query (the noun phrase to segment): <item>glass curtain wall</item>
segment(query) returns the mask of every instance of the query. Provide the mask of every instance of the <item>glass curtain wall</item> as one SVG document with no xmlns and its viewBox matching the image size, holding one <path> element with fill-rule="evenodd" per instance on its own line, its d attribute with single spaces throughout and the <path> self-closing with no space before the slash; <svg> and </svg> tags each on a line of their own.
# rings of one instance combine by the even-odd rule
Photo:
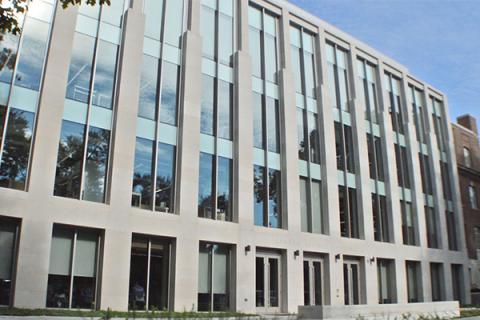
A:
<svg viewBox="0 0 480 320">
<path fill-rule="evenodd" d="M 161 238 L 138 235 L 133 235 L 132 242 L 130 264 L 129 297 L 129 310 L 168 310 L 170 305 L 169 300 L 171 269 L 171 251 L 172 241 L 166 238 Z"/>
<path fill-rule="evenodd" d="M 97 298 L 99 283 L 98 275 L 99 273 L 100 246 L 102 237 L 100 231 L 91 229 L 76 228 L 56 225 L 54 225 L 51 246 L 47 293 L 46 308 L 96 309 L 98 306 Z"/>
<path fill-rule="evenodd" d="M 202 37 L 202 64 L 206 66 L 202 70 L 202 98 L 200 108 L 201 112 L 200 129 L 201 133 L 200 146 L 200 173 L 198 195 L 198 216 L 211 219 L 226 221 L 233 221 L 232 203 L 233 167 L 233 121 L 234 89 L 233 76 L 235 71 L 233 67 L 233 54 L 235 49 L 236 35 L 235 17 L 236 1 L 232 0 L 201 0 L 201 6 L 200 29 Z"/>
<path fill-rule="evenodd" d="M 118 58 L 122 31 L 123 17 L 125 9 L 123 0 L 112 2 L 111 6 L 95 6 L 83 5 L 79 8 L 69 71 L 61 132 L 57 160 L 57 165 L 54 189 L 54 195 L 64 197 L 103 203 L 108 201 L 108 171 L 110 159 L 110 148 L 113 118 L 115 109 L 114 105 Z"/>
<path fill-rule="evenodd" d="M 0 218 L 0 292 L 0 306 L 4 306 L 11 307 L 13 300 L 14 278 L 17 252 L 18 240 L 20 229 L 20 225 L 18 221 L 4 218 Z"/>
<path fill-rule="evenodd" d="M 0 34 L 0 187 L 9 188 L 26 191 L 28 182 L 28 174 L 37 109 L 39 98 L 39 93 L 42 83 L 46 55 L 50 38 L 50 30 L 54 13 L 55 0 L 40 0 L 31 2 L 27 15 L 18 15 L 18 22 L 22 29 L 21 35 L 14 35 L 10 33 Z"/>
<path fill-rule="evenodd" d="M 319 118 L 318 115 L 316 63 L 315 36 L 301 26 L 291 25 L 290 30 L 292 61 L 291 61 L 294 72 L 294 78 L 296 87 L 297 133 L 300 179 L 301 217 L 301 227 L 303 232 L 320 233 L 326 233 L 326 218 L 323 213 L 321 197 L 320 154 Z"/>
<path fill-rule="evenodd" d="M 226 311 L 230 310 L 230 293 L 231 287 L 230 283 L 231 265 L 231 246 L 226 244 L 209 243 L 205 242 L 200 242 L 199 251 L 198 304 L 198 311 Z"/>
<path fill-rule="evenodd" d="M 184 26 L 184 0 L 144 0 L 145 23 L 143 57 L 141 70 L 139 103 L 138 107 L 135 158 L 132 191 L 132 206 L 153 211 L 175 213 L 175 194 L 178 123 L 178 105 L 180 94 L 181 57 L 182 53 L 181 42 Z"/>
<path fill-rule="evenodd" d="M 254 188 L 253 192 L 254 202 L 254 225 L 276 228 L 282 228 L 282 199 L 280 161 L 281 156 L 280 145 L 280 116 L 278 76 L 279 62 L 279 46 L 277 37 L 279 26 L 278 16 L 260 7 L 250 4 L 248 13 L 249 17 L 249 47 L 252 60 L 252 85 L 253 89 L 252 98 L 254 149 L 254 163 L 253 174 Z"/>
</svg>

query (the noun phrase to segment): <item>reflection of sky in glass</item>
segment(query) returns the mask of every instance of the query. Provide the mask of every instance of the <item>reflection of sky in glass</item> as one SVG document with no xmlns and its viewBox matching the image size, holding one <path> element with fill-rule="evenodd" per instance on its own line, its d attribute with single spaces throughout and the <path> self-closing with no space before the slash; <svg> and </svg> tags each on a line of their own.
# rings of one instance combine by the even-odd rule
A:
<svg viewBox="0 0 480 320">
<path fill-rule="evenodd" d="M 199 188 L 198 201 L 199 205 L 202 205 L 202 201 L 210 197 L 211 197 L 213 188 L 212 186 L 213 166 L 213 155 L 201 152 L 200 155 L 200 163 L 199 170 L 200 168 L 199 181 Z M 207 205 L 209 204 L 204 204 Z"/>
<path fill-rule="evenodd" d="M 15 62 L 17 47 L 18 40 L 18 36 L 14 36 L 11 34 L 4 34 L 3 39 L 0 43 L 0 81 L 10 83 L 12 77 L 13 69 Z"/>
<path fill-rule="evenodd" d="M 280 180 L 280 171 L 273 169 L 269 169 L 269 223 L 269 227 L 273 227 L 276 228 L 280 227 L 280 204 L 281 194 L 280 185 L 281 187 Z"/>
<path fill-rule="evenodd" d="M 233 96 L 233 92 L 231 84 L 227 82 L 219 80 L 218 83 L 218 117 L 219 121 L 218 128 L 218 136 L 227 139 L 231 139 L 231 104 Z"/>
<path fill-rule="evenodd" d="M 230 200 L 231 170 L 231 160 L 227 158 L 219 157 L 218 158 L 218 178 L 217 195 L 220 196 L 225 196 L 226 200 Z"/>
<path fill-rule="evenodd" d="M 159 143 L 157 153 L 157 179 L 162 179 L 165 183 L 163 187 L 170 186 L 173 179 L 174 164 L 175 154 L 175 146 L 163 143 Z M 161 186 L 157 185 L 157 191 Z"/>
<path fill-rule="evenodd" d="M 108 42 L 100 40 L 98 46 L 97 60 L 94 81 L 93 104 L 102 107 L 112 109 L 112 102 L 115 79 L 116 62 L 117 52 L 117 46 Z"/>
<path fill-rule="evenodd" d="M 147 55 L 143 55 L 143 61 L 142 65 L 140 85 L 139 102 L 139 108 L 138 115 L 148 119 L 155 120 L 156 107 L 157 101 L 157 89 L 158 67 L 158 59 Z"/>
<path fill-rule="evenodd" d="M 152 159 L 153 141 L 141 138 L 137 138 L 136 141 L 135 159 L 134 166 L 134 175 L 139 175 L 137 176 L 144 177 L 151 176 L 152 168 Z M 143 191 L 144 186 L 140 184 L 133 186 L 133 191 L 140 193 Z"/>
<path fill-rule="evenodd" d="M 178 85 L 177 87 L 178 73 L 178 66 L 167 62 L 163 62 L 162 79 L 161 107 L 160 110 L 160 121 L 167 124 L 176 125 L 177 99 L 177 93 Z"/>
<path fill-rule="evenodd" d="M 202 90 L 201 113 L 201 132 L 206 134 L 213 135 L 214 132 L 213 127 L 213 111 L 214 105 L 213 107 L 214 101 L 214 78 L 203 74 L 202 79 L 202 83 L 203 87 Z"/>
<path fill-rule="evenodd" d="M 256 165 L 254 167 L 254 221 L 255 225 L 259 226 L 263 226 L 263 213 L 264 209 L 263 206 L 264 200 L 263 202 L 264 192 L 264 176 L 263 172 L 264 168 Z"/>
<path fill-rule="evenodd" d="M 67 87 L 67 97 L 79 101 L 87 103 L 89 94 L 90 80 L 94 50 L 95 38 L 78 33 L 75 34 L 75 35 L 69 73 Z"/>
</svg>

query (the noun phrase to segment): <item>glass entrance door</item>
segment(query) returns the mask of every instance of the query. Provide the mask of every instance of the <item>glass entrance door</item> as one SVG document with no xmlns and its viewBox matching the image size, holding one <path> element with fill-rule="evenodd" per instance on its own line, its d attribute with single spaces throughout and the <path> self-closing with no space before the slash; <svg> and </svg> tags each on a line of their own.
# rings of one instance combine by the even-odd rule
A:
<svg viewBox="0 0 480 320">
<path fill-rule="evenodd" d="M 323 263 L 321 259 L 305 259 L 303 264 L 304 270 L 304 305 L 323 305 L 323 279 L 322 277 Z"/>
<path fill-rule="evenodd" d="M 354 260 L 350 261 L 351 260 L 344 260 L 343 268 L 344 276 L 344 301 L 345 305 L 355 305 L 360 304 L 360 263 Z"/>
<path fill-rule="evenodd" d="M 280 255 L 257 255 L 256 260 L 256 306 L 258 312 L 280 312 L 281 283 L 280 278 Z"/>
</svg>

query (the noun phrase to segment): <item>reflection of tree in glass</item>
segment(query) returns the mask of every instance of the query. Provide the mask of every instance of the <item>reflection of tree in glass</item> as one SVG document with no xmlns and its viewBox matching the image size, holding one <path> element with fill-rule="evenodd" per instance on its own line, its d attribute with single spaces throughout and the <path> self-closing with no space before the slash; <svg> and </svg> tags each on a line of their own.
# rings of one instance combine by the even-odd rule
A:
<svg viewBox="0 0 480 320">
<path fill-rule="evenodd" d="M 157 176 L 156 195 L 156 206 L 161 210 L 169 209 L 167 210 L 172 213 L 172 207 L 170 202 L 171 200 L 172 180 L 172 176 Z"/>
<path fill-rule="evenodd" d="M 151 203 L 152 202 L 148 199 L 151 199 L 152 195 L 152 177 L 151 173 L 146 174 L 142 174 L 138 172 L 135 172 L 133 177 L 134 193 L 141 194 L 141 204 L 144 205 L 150 205 Z"/>
<path fill-rule="evenodd" d="M 86 159 L 85 194 L 84 199 L 103 202 L 104 198 L 106 169 L 109 152 L 109 147 L 110 131 L 92 127 L 90 129 Z"/>
<path fill-rule="evenodd" d="M 279 206 L 279 202 L 280 194 L 279 196 L 280 188 L 280 180 L 279 182 L 280 177 L 279 172 L 275 170 L 270 170 L 269 175 L 269 199 L 272 204 L 273 210 L 274 211 L 270 215 L 277 216 L 278 216 L 280 207 Z"/>
<path fill-rule="evenodd" d="M 83 137 L 72 133 L 60 142 L 57 166 L 55 189 L 54 191 L 55 195 L 68 197 L 79 198 L 80 188 L 81 167 L 83 155 Z"/>
<path fill-rule="evenodd" d="M 24 189 L 26 178 L 28 163 L 32 131 L 31 130 L 31 124 L 33 120 L 33 114 L 31 113 L 15 109 L 11 109 L 7 125 L 7 130 L 5 138 L 4 147 L 0 169 L 0 186 L 19 189 Z"/>
<path fill-rule="evenodd" d="M 254 181 L 254 189 L 255 199 L 256 203 L 261 203 L 264 201 L 265 197 L 265 191 L 263 177 L 263 168 L 255 168 Z"/>
</svg>

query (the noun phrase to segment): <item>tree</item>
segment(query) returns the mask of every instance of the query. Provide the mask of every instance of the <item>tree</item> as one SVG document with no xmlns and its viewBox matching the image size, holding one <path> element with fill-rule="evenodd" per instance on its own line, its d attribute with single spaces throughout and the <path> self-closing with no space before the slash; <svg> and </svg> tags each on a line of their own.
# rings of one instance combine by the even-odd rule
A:
<svg viewBox="0 0 480 320">
<path fill-rule="evenodd" d="M 21 27 L 18 21 L 18 17 L 26 13 L 28 9 L 28 0 L 0 0 L 0 42 L 3 38 L 3 34 L 10 33 L 17 35 L 21 33 Z M 59 0 L 62 5 L 64 9 L 72 5 L 80 5 L 83 3 L 87 3 L 85 4 L 94 6 L 97 2 L 97 0 Z M 98 0 L 100 5 L 110 5 L 111 0 Z"/>
</svg>

